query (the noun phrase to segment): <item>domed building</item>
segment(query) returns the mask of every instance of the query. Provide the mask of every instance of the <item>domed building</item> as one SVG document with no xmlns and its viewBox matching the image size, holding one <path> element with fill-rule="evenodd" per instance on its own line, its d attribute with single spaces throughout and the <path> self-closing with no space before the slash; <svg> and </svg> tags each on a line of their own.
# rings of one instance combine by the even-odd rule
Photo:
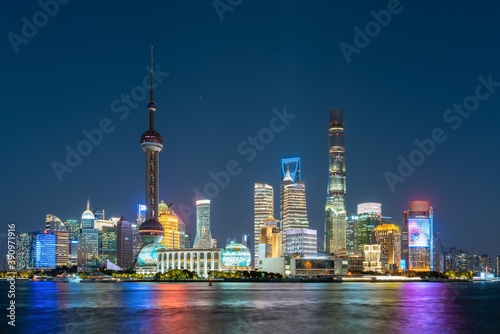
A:
<svg viewBox="0 0 500 334">
<path fill-rule="evenodd" d="M 160 243 L 164 236 L 164 229 L 161 223 L 160 223 L 154 219 L 149 219 L 142 223 L 139 228 L 138 232 L 144 245 L 155 243 Z"/>
<path fill-rule="evenodd" d="M 144 246 L 138 254 L 136 271 L 140 274 L 154 274 L 157 272 L 158 254 L 158 250 L 168 250 L 167 246 L 157 243 L 151 243 Z"/>
<path fill-rule="evenodd" d="M 226 270 L 246 270 L 250 269 L 251 261 L 251 254 L 248 248 L 242 244 L 236 243 L 231 242 L 230 244 L 226 245 L 225 249 L 221 251 L 221 255 L 222 263 Z"/>
<path fill-rule="evenodd" d="M 83 213 L 81 219 L 81 228 L 89 228 L 93 229 L 94 227 L 95 220 L 95 216 L 91 210 L 90 209 L 90 201 L 88 198 L 87 202 L 87 206 L 86 210 Z"/>
</svg>

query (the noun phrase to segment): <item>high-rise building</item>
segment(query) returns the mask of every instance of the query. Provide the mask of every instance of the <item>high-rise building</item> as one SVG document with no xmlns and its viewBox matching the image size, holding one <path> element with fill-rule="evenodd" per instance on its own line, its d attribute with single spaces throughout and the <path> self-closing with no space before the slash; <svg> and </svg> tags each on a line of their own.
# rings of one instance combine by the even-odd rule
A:
<svg viewBox="0 0 500 334">
<path fill-rule="evenodd" d="M 350 250 L 357 250 L 358 248 L 358 218 L 357 214 L 353 211 L 347 215 L 346 224 L 346 248 Z"/>
<path fill-rule="evenodd" d="M 358 204 L 357 210 L 358 222 L 358 249 L 364 250 L 364 245 L 372 244 L 372 232 L 377 226 L 381 224 L 382 219 L 381 208 L 381 203 L 376 203 L 371 202 L 365 203 Z"/>
<path fill-rule="evenodd" d="M 95 221 L 95 217 L 93 213 L 90 209 L 90 201 L 87 199 L 87 207 L 82 215 L 81 222 L 81 227 L 78 234 L 78 248 L 77 265 L 85 270 L 92 270 L 98 268 L 99 264 L 99 230 L 94 228 Z"/>
<path fill-rule="evenodd" d="M 90 209 L 90 201 L 88 198 L 87 203 L 87 208 L 82 215 L 81 222 L 81 228 L 94 228 L 95 218 L 94 214 L 93 213 Z"/>
<path fill-rule="evenodd" d="M 103 209 L 95 209 L 93 212 L 96 221 L 97 220 L 105 220 L 105 210 Z"/>
<path fill-rule="evenodd" d="M 50 214 L 47 214 L 46 217 L 46 224 L 45 229 L 49 231 L 59 231 L 62 229 L 61 226 L 64 225 L 60 219 L 54 215 Z"/>
<path fill-rule="evenodd" d="M 196 200 L 196 235 L 194 243 L 194 248 L 210 248 L 211 240 L 212 239 L 210 229 L 210 200 L 207 199 L 203 200 Z"/>
<path fill-rule="evenodd" d="M 78 262 L 78 239 L 74 240 L 69 240 L 69 246 L 70 262 L 71 266 L 77 266 Z"/>
<path fill-rule="evenodd" d="M 401 232 L 398 226 L 391 224 L 385 224 L 377 226 L 372 233 L 371 243 L 374 244 L 380 245 L 380 261 L 385 270 L 386 269 L 390 270 L 394 269 L 399 268 L 400 263 L 401 251 Z"/>
<path fill-rule="evenodd" d="M 243 233 L 241 243 L 242 244 L 249 249 L 251 249 L 251 235 L 246 233 L 244 235 Z"/>
<path fill-rule="evenodd" d="M 288 172 L 284 179 L 282 182 L 282 199 L 283 197 L 282 206 L 283 207 L 282 214 L 281 228 L 282 236 L 282 250 L 285 251 L 286 245 L 287 232 L 291 230 L 304 229 L 309 229 L 309 224 L 307 216 L 307 209 L 306 200 L 305 185 L 303 181 L 294 184 Z"/>
<path fill-rule="evenodd" d="M 36 267 L 36 233 L 16 233 L 16 271 L 32 269 Z"/>
<path fill-rule="evenodd" d="M 46 231 L 43 233 L 39 233 L 36 237 L 36 267 L 39 268 L 47 268 L 47 269 L 56 267 L 56 235 Z"/>
<path fill-rule="evenodd" d="M 380 262 L 381 256 L 381 246 L 377 244 L 373 245 L 364 245 L 364 250 L 363 248 L 364 253 L 363 270 L 366 271 L 373 271 L 382 272 L 383 270 L 381 260 Z"/>
<path fill-rule="evenodd" d="M 317 257 L 317 230 L 308 229 L 302 228 L 304 229 L 294 229 L 286 231 L 286 244 L 285 253 L 290 256 L 309 257 Z"/>
<path fill-rule="evenodd" d="M 46 231 L 56 235 L 56 266 L 61 267 L 70 265 L 69 242 L 69 233 L 64 223 L 57 217 L 51 214 L 46 214 Z"/>
<path fill-rule="evenodd" d="M 161 201 L 159 208 L 159 221 L 162 225 L 164 229 L 164 236 L 161 243 L 170 249 L 180 249 L 180 242 L 179 221 L 178 217 L 174 214 L 173 209 L 173 205 L 167 206 L 164 201 Z"/>
<path fill-rule="evenodd" d="M 433 259 L 434 263 L 433 267 L 433 271 L 444 272 L 444 245 L 441 240 L 440 236 L 440 232 L 435 232 L 433 238 L 433 245 L 434 243 L 433 252 Z"/>
<path fill-rule="evenodd" d="M 258 269 L 259 259 L 258 261 L 259 253 L 259 240 L 261 228 L 265 219 L 269 218 L 274 216 L 274 196 L 273 187 L 267 184 L 263 183 L 255 183 L 254 186 L 254 267 Z"/>
<path fill-rule="evenodd" d="M 324 238 L 325 252 L 330 253 L 346 248 L 346 207 L 345 203 L 346 195 L 346 175 L 343 114 L 343 110 L 330 110 L 329 125 L 329 178 L 327 192 L 327 199 L 325 209 L 325 234 Z"/>
<path fill-rule="evenodd" d="M 282 180 L 286 177 L 287 173 L 289 174 L 293 182 L 293 183 L 297 183 L 301 181 L 301 158 L 299 157 L 294 157 L 290 158 L 285 158 L 281 159 L 281 178 Z"/>
<path fill-rule="evenodd" d="M 282 252 L 282 248 L 281 235 L 278 225 L 278 221 L 272 217 L 268 217 L 262 222 L 261 227 L 260 233 L 259 242 L 256 247 L 259 251 L 259 253 L 263 254 L 267 258 L 276 258 L 281 256 Z"/>
<path fill-rule="evenodd" d="M 77 220 L 65 220 L 64 223 L 63 223 L 67 230 L 69 234 L 69 240 L 77 240 L 78 238 L 78 230 L 80 229 L 80 225 Z"/>
<path fill-rule="evenodd" d="M 131 224 L 127 221 L 123 215 L 119 221 L 118 220 L 117 227 L 117 265 L 125 270 L 131 269 L 134 261 L 134 232 Z"/>
<path fill-rule="evenodd" d="M 101 263 L 109 261 L 116 264 L 117 260 L 117 225 L 116 218 L 112 220 L 96 220 L 95 226 L 99 231 L 99 259 Z"/>
<path fill-rule="evenodd" d="M 401 268 L 406 267 L 406 270 L 423 271 L 434 271 L 433 250 L 434 245 L 433 240 L 433 209 L 428 201 L 410 201 L 408 211 L 403 212 L 402 243 L 402 261 Z"/>
</svg>

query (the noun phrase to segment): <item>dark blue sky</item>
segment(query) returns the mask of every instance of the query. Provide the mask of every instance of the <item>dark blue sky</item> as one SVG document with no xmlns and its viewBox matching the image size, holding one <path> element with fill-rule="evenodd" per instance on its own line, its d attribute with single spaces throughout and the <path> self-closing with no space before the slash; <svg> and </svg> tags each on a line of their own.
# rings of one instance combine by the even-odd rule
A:
<svg viewBox="0 0 500 334">
<path fill-rule="evenodd" d="M 354 45 L 355 26 L 362 28 L 375 18 L 369 12 L 387 9 L 388 1 L 341 1 L 326 3 L 322 1 L 243 1 L 220 19 L 211 1 L 113 1 L 70 1 L 19 46 L 17 54 L 8 38 L 10 32 L 22 36 L 23 16 L 31 23 L 41 8 L 36 1 L 10 2 L 4 8 L 0 25 L 4 37 L 0 47 L 2 130 L 0 172 L 4 223 L 16 222 L 18 232 L 42 228 L 47 212 L 65 219 L 80 219 L 88 196 L 94 208 L 104 208 L 108 217 L 124 214 L 131 220 L 135 219 L 135 205 L 144 201 L 144 152 L 140 149 L 139 137 L 148 128 L 147 98 L 139 101 L 126 117 L 112 103 L 142 83 L 149 61 L 150 45 L 155 47 L 155 61 L 160 71 L 170 73 L 156 88 L 157 128 L 166 142 L 160 157 L 160 196 L 168 203 L 193 205 L 195 188 L 202 189 L 211 179 L 208 172 L 223 170 L 228 162 L 235 159 L 243 170 L 212 201 L 212 232 L 222 246 L 228 237 L 240 239 L 247 221 L 249 232 L 253 227 L 253 182 L 265 182 L 274 186 L 278 202 L 281 157 L 298 156 L 302 157 L 302 176 L 306 184 L 310 226 L 323 235 L 328 163 L 328 109 L 339 108 L 344 110 L 347 157 L 347 210 L 355 210 L 357 202 L 381 201 L 384 215 L 392 216 L 397 224 L 410 199 L 430 199 L 435 210 L 435 230 L 441 232 L 446 249 L 450 246 L 497 256 L 500 227 L 492 214 L 499 202 L 498 163 L 500 87 L 481 103 L 456 129 L 442 118 L 446 111 L 475 93 L 479 75 L 500 82 L 498 35 L 500 29 L 499 6 L 491 3 L 426 3 L 422 1 L 402 1 L 398 12 L 348 63 L 339 46 L 342 42 Z M 429 138 L 434 128 L 442 128 L 448 138 L 392 192 L 385 179 L 385 171 L 397 172 L 399 154 L 407 158 L 417 147 L 413 141 Z M 66 146 L 74 148 L 85 138 L 81 131 L 97 128 L 103 119 L 109 119 L 114 130 L 104 135 L 101 143 L 59 182 L 51 164 L 55 161 L 65 164 Z M 286 106 L 287 112 L 297 116 L 249 163 L 238 151 L 238 145 L 268 126 L 275 108 L 281 111 Z M 194 215 L 186 229 L 194 233 Z"/>
</svg>

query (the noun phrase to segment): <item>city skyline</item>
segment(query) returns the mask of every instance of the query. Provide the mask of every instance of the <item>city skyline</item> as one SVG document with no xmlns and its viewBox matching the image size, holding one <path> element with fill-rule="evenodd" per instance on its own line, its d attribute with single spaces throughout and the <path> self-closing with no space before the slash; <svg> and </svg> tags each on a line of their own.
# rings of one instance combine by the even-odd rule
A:
<svg viewBox="0 0 500 334">
<path fill-rule="evenodd" d="M 355 10 L 324 4 L 325 14 L 302 7 L 301 19 L 288 35 L 281 26 L 273 27 L 278 4 L 267 4 L 265 11 L 252 4 L 241 5 L 220 22 L 217 16 L 195 11 L 186 23 L 175 18 L 164 20 L 154 12 L 148 12 L 160 25 L 153 20 L 152 35 L 145 40 L 135 39 L 147 29 L 134 24 L 133 41 L 116 38 L 115 32 L 103 28 L 104 18 L 96 17 L 96 26 L 83 33 L 65 12 L 82 11 L 82 17 L 91 15 L 82 5 L 74 3 L 60 8 L 60 14 L 16 54 L 6 52 L 2 88 L 10 98 L 3 101 L 4 110 L 17 111 L 6 113 L 6 124 L 24 123 L 26 135 L 18 136 L 14 127 L 6 127 L 3 147 L 2 182 L 5 187 L 0 199 L 9 207 L 5 216 L 6 222 L 16 222 L 18 232 L 38 230 L 46 214 L 51 213 L 65 220 L 80 218 L 82 203 L 89 197 L 110 216 L 119 217 L 123 214 L 133 220 L 136 204 L 143 203 L 144 179 L 138 176 L 144 168 L 143 152 L 137 149 L 138 123 L 144 120 L 147 97 L 132 108 L 121 102 L 112 110 L 111 103 L 142 83 L 147 50 L 153 44 L 158 56 L 157 99 L 167 112 L 157 117 L 170 128 L 164 131 L 169 154 L 174 163 L 160 166 L 162 175 L 159 198 L 178 207 L 184 204 L 194 209 L 194 188 L 200 189 L 213 180 L 211 174 L 226 170 L 228 161 L 237 160 L 241 169 L 212 201 L 212 228 L 215 238 L 240 237 L 245 221 L 252 222 L 253 183 L 264 182 L 279 190 L 280 173 L 275 167 L 283 157 L 300 156 L 304 167 L 310 227 L 322 235 L 324 221 L 324 191 L 328 167 L 325 112 L 332 108 L 343 108 L 345 118 L 348 182 L 347 212 L 353 211 L 358 203 L 372 201 L 384 204 L 384 213 L 400 225 L 401 212 L 410 200 L 429 200 L 435 209 L 434 230 L 440 232 L 444 244 L 496 256 L 493 235 L 498 234 L 498 227 L 489 223 L 482 208 L 495 206 L 499 196 L 488 186 L 495 183 L 495 158 L 486 144 L 498 142 L 498 115 L 494 112 L 499 100 L 495 92 L 455 130 L 442 120 L 444 112 L 473 92 L 479 82 L 477 77 L 497 82 L 495 53 L 485 54 L 442 45 L 433 41 L 457 36 L 452 30 L 461 27 L 451 18 L 443 32 L 430 28 L 415 30 L 423 16 L 436 26 L 444 5 L 439 3 L 425 16 L 422 5 L 412 3 L 359 54 L 354 54 L 348 67 L 337 45 L 343 41 L 352 42 L 353 26 L 361 26 L 370 19 L 369 12 L 386 4 L 365 3 Z M 386 171 L 397 172 L 399 155 L 407 158 L 417 147 L 413 141 L 427 139 L 434 127 L 444 127 L 449 138 L 392 192 L 383 176 Z M 50 166 L 55 160 L 64 164 L 67 146 L 74 148 L 87 137 L 81 132 L 96 129 L 105 117 L 113 121 L 103 128 L 114 127 L 71 172 L 63 174 L 61 183 Z M 258 134 L 277 113 L 284 115 L 284 106 L 291 117 L 282 131 L 274 133 L 274 139 L 248 163 L 252 155 L 237 153 L 239 144 Z M 466 23 L 470 50 L 487 42 L 492 23 L 487 28 Z M 270 33 L 268 39 L 259 28 L 253 33 L 260 37 L 261 49 L 243 30 L 258 12 Z M 6 31 L 19 31 L 27 8 L 12 3 L 12 15 L 3 23 Z M 473 168 L 474 180 L 463 178 L 462 147 L 474 147 L 473 156 L 478 162 Z M 11 177 L 17 173 L 25 175 L 21 188 L 30 188 L 29 198 L 36 199 L 29 211 L 12 198 L 20 193 L 19 183 Z M 460 4 L 451 9 L 453 16 L 467 23 L 466 16 L 490 12 L 480 4 L 473 8 Z M 313 21 L 328 23 L 338 11 L 346 18 L 334 16 L 334 27 L 317 30 L 306 26 Z M 229 40 L 237 44 L 234 48 L 224 48 L 211 55 L 200 51 Z M 403 43 L 397 54 L 388 53 L 383 49 L 400 43 L 401 32 L 415 45 Z M 26 147 L 30 153 L 31 164 L 7 164 L 21 159 L 20 152 Z M 124 43 L 119 47 L 103 46 L 102 39 L 94 38 L 106 30 L 106 39 Z M 331 45 L 310 42 L 299 35 L 317 34 L 317 40 L 330 41 Z M 270 54 L 262 66 L 247 61 L 264 54 L 263 49 Z M 186 222 L 186 230 L 194 236 L 195 217 L 194 213 Z M 191 20 L 200 20 L 208 30 L 190 29 Z M 431 62 L 426 50 L 438 50 L 442 56 Z M 486 224 L 474 234 L 469 231 L 468 223 Z M 176 26 L 187 32 L 162 38 Z M 53 60 L 53 52 L 67 52 L 73 56 Z M 186 11 L 187 7 L 178 4 L 172 12 Z M 297 3 L 286 7 L 297 16 Z M 28 82 L 15 79 L 22 76 L 34 78 Z M 194 45 L 181 41 L 187 37 L 194 39 Z M 85 36 L 78 42 L 71 37 L 75 34 Z M 463 190 L 475 196 L 458 196 Z M 240 69 L 235 73 L 226 72 L 225 68 Z M 284 26 L 297 21 L 283 19 Z M 126 9 L 136 8 L 130 3 L 124 3 Z M 199 78 L 200 72 L 212 80 Z M 301 48 L 320 52 L 302 52 Z M 280 205 L 275 195 L 275 208 Z M 69 24 L 66 32 L 60 28 Z M 55 49 L 49 53 L 46 45 Z"/>
</svg>

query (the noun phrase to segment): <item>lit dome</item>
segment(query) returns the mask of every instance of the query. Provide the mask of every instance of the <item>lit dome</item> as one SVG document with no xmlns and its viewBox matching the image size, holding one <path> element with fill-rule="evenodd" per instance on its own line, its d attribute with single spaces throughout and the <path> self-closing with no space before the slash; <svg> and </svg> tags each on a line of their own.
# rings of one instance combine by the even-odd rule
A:
<svg viewBox="0 0 500 334">
<path fill-rule="evenodd" d="M 168 205 L 162 200 L 159 205 L 159 211 L 169 211 Z"/>
<path fill-rule="evenodd" d="M 167 250 L 169 248 L 164 245 L 155 243 L 151 243 L 143 247 L 139 253 L 137 263 L 139 267 L 153 266 L 157 267 L 157 251 L 163 249 Z"/>
<path fill-rule="evenodd" d="M 138 232 L 140 236 L 143 243 L 146 244 L 155 243 L 159 243 L 163 239 L 164 233 L 164 229 L 161 223 L 153 219 L 149 219 L 141 224 Z"/>
<path fill-rule="evenodd" d="M 248 248 L 242 244 L 238 243 L 229 243 L 226 247 L 221 253 L 222 262 L 225 267 L 246 267 L 250 266 L 251 260 L 251 254 Z"/>
</svg>

